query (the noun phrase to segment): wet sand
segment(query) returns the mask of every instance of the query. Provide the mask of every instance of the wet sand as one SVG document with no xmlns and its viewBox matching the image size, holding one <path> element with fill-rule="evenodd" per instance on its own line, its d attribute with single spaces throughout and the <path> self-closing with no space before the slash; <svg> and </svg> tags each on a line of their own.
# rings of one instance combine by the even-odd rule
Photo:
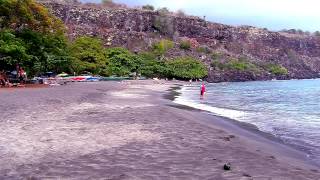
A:
<svg viewBox="0 0 320 180">
<path fill-rule="evenodd" d="M 160 81 L 130 81 L 126 82 L 75 83 L 64 86 L 34 89 L 27 88 L 10 91 L 0 91 L 0 179 L 24 179 L 28 178 L 43 179 L 209 179 L 221 180 L 226 179 L 294 179 L 299 180 L 308 179 L 313 180 L 320 179 L 319 167 L 314 166 L 306 161 L 302 153 L 239 127 L 222 118 L 213 116 L 199 111 L 178 108 L 169 100 L 162 97 L 176 84 Z M 225 163 L 231 163 L 231 171 L 226 171 L 222 168 Z"/>
<path fill-rule="evenodd" d="M 40 84 L 24 84 L 22 85 L 7 87 L 8 86 L 4 87 L 0 86 L 0 92 L 3 91 L 17 90 L 18 89 L 31 88 L 35 89 L 42 88 L 48 88 L 49 86 L 50 85 Z"/>
</svg>

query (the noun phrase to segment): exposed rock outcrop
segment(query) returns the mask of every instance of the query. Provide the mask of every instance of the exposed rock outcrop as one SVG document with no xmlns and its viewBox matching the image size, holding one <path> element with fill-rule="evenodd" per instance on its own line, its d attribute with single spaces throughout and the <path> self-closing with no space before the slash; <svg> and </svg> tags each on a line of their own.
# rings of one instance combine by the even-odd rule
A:
<svg viewBox="0 0 320 180">
<path fill-rule="evenodd" d="M 94 7 L 90 7 L 82 5 L 54 3 L 44 3 L 53 13 L 64 21 L 68 28 L 68 33 L 71 39 L 83 35 L 98 36 L 104 40 L 106 46 L 123 46 L 135 51 L 142 51 L 148 49 L 156 41 L 162 38 L 171 38 L 177 43 L 182 36 L 197 41 L 200 45 L 204 45 L 213 50 L 213 51 L 222 52 L 228 57 L 244 57 L 252 63 L 257 65 L 260 69 L 259 73 L 246 71 L 230 70 L 218 70 L 209 66 L 212 60 L 210 55 L 197 51 L 196 49 L 188 51 L 177 48 L 173 51 L 167 53 L 168 57 L 179 55 L 190 55 L 198 58 L 208 64 L 209 74 L 208 80 L 213 82 L 230 81 L 261 80 L 276 78 L 282 79 L 293 78 L 314 78 L 319 77 L 320 67 L 320 38 L 315 36 L 295 35 L 285 33 L 271 32 L 267 30 L 248 26 L 236 27 L 209 22 L 197 17 L 184 17 L 172 15 L 168 15 L 158 12 L 134 9 L 113 9 Z M 284 76 L 280 76 L 272 75 L 262 67 L 267 64 L 278 64 L 284 67 L 288 70 L 288 75 Z"/>
</svg>

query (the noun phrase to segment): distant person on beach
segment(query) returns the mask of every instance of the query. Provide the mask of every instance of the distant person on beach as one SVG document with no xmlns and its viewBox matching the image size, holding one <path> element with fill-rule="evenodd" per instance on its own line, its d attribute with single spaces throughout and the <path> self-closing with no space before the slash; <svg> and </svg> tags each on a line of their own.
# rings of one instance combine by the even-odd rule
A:
<svg viewBox="0 0 320 180">
<path fill-rule="evenodd" d="M 19 76 L 20 83 L 24 83 L 26 79 L 26 73 L 22 67 L 20 67 L 18 73 L 18 78 Z"/>
<path fill-rule="evenodd" d="M 202 99 L 206 91 L 206 88 L 204 83 L 202 83 L 200 90 L 200 95 Z"/>
<path fill-rule="evenodd" d="M 0 71 L 0 86 L 5 86 L 6 84 L 6 80 L 4 71 Z"/>
</svg>

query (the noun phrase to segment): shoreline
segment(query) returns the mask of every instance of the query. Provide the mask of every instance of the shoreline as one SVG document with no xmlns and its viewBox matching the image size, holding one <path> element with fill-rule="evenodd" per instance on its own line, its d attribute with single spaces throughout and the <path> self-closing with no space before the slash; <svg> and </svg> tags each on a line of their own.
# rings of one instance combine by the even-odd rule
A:
<svg viewBox="0 0 320 180">
<path fill-rule="evenodd" d="M 312 78 L 303 78 L 299 79 L 295 78 L 289 79 L 274 79 L 260 80 L 256 80 L 240 81 L 228 81 L 214 82 L 206 81 L 206 82 L 214 84 L 232 83 L 242 83 L 257 82 L 262 82 L 277 81 L 296 81 L 311 80 L 309 81 L 313 80 L 317 80 L 320 79 L 320 77 L 316 77 Z"/>
<path fill-rule="evenodd" d="M 270 133 L 260 130 L 256 125 L 245 122 L 240 121 L 226 117 L 222 116 L 216 115 L 208 111 L 195 108 L 191 106 L 184 105 L 177 103 L 173 102 L 177 97 L 181 95 L 181 93 L 177 91 L 181 89 L 184 85 L 180 85 L 169 89 L 169 91 L 168 95 L 163 98 L 165 98 L 171 100 L 174 105 L 170 105 L 170 106 L 186 110 L 194 111 L 207 114 L 207 115 L 215 117 L 212 121 L 207 121 L 208 124 L 213 123 L 214 125 L 218 125 L 222 128 L 226 128 L 226 130 L 232 130 L 236 129 L 237 131 L 241 131 L 247 138 L 251 138 L 249 137 L 251 133 L 255 136 L 258 136 L 258 138 L 263 138 L 270 141 L 272 143 L 269 143 L 275 145 L 279 144 L 285 147 L 285 149 L 289 148 L 288 150 L 293 153 L 297 153 L 298 158 L 310 164 L 311 165 L 316 166 L 320 168 L 320 162 L 313 161 L 312 159 L 312 155 L 308 153 L 303 151 L 303 149 L 293 144 L 287 143 L 285 142 L 280 138 Z"/>
<path fill-rule="evenodd" d="M 44 88 L 48 88 L 51 86 L 44 84 L 25 84 L 21 85 L 8 87 L 0 87 L 0 91 L 8 91 L 12 90 L 27 89 L 39 89 Z"/>
<path fill-rule="evenodd" d="M 0 167 L 0 179 L 46 178 L 97 179 L 101 178 L 120 179 L 226 179 L 234 180 L 243 179 L 320 179 L 320 173 L 318 168 L 299 159 L 299 154 L 273 142 L 241 128 L 220 118 L 198 111 L 192 111 L 171 106 L 175 103 L 164 97 L 169 93 L 169 89 L 183 83 L 162 81 L 148 81 L 101 82 L 97 83 L 77 83 L 52 88 L 28 89 L 22 91 L 6 92 L 0 93 L 0 97 L 6 105 L 0 104 L 3 119 L 0 123 L 0 163 L 4 165 Z M 224 163 L 231 163 L 231 170 L 226 172 L 223 168 Z"/>
</svg>

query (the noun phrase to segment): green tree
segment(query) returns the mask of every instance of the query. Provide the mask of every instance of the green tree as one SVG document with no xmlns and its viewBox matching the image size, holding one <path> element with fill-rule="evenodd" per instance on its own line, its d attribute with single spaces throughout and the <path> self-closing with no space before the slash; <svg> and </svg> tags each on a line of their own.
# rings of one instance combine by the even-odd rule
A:
<svg viewBox="0 0 320 180">
<path fill-rule="evenodd" d="M 140 57 L 132 53 L 126 49 L 118 47 L 114 48 L 110 48 L 106 50 L 106 56 L 108 60 L 108 74 L 111 75 L 124 76 L 128 76 L 132 73 L 137 73 L 137 75 L 140 71 L 140 67 L 141 61 Z"/>
<path fill-rule="evenodd" d="M 174 48 L 174 42 L 169 40 L 163 39 L 158 42 L 153 44 L 153 50 L 155 54 L 159 56 L 163 55 L 169 50 L 173 48 Z"/>
<path fill-rule="evenodd" d="M 67 71 L 69 70 L 68 66 L 70 65 L 70 58 L 68 50 L 67 40 L 64 35 L 52 34 L 46 34 L 29 30 L 23 30 L 22 32 L 18 32 L 17 35 L 25 44 L 25 46 L 27 49 L 27 53 L 32 56 L 31 60 L 24 64 L 23 63 L 24 67 L 29 69 L 29 73 L 33 74 L 37 74 L 41 72 L 52 71 L 56 72 Z"/>
<path fill-rule="evenodd" d="M 78 38 L 71 44 L 70 49 L 72 57 L 72 69 L 77 73 L 81 73 L 84 71 L 88 71 L 95 74 L 100 74 L 104 72 L 106 68 L 107 64 L 107 59 L 105 55 L 103 44 L 101 40 L 96 38 L 88 37 L 84 36 L 86 37 L 82 37 Z"/>
<path fill-rule="evenodd" d="M 7 30 L 4 30 L 0 31 L 0 67 L 4 69 L 12 69 L 14 68 L 16 64 L 27 64 L 27 63 L 32 57 L 28 54 L 27 53 L 27 49 L 24 42 L 21 39 L 17 38 L 13 31 Z"/>
<path fill-rule="evenodd" d="M 67 40 L 64 34 L 65 29 L 62 21 L 51 14 L 49 12 L 45 7 L 32 0 L 0 0 L 0 30 L 0 55 L 1 67 L 12 70 L 18 64 L 26 69 L 29 75 L 34 75 L 46 71 L 52 71 L 59 72 L 68 70 L 70 65 L 70 58 L 67 45 Z"/>
<path fill-rule="evenodd" d="M 198 60 L 194 59 L 190 57 L 181 57 L 167 62 L 166 64 L 169 69 L 169 75 L 172 77 L 180 79 L 196 79 L 203 78 L 208 75 L 208 71 L 206 67 L 203 63 Z"/>
<path fill-rule="evenodd" d="M 33 0 L 0 0 L 0 28 L 10 28 L 15 30 L 28 29 L 35 31 L 41 32 L 52 33 L 61 33 L 65 30 L 62 21 L 57 18 L 51 14 L 49 12 L 46 8 Z"/>
<path fill-rule="evenodd" d="M 65 37 L 60 35 L 48 34 L 48 35 L 41 33 L 28 30 L 23 30 L 20 32 L 16 32 L 8 30 L 0 31 L 0 51 L 1 67 L 4 67 L 6 69 L 13 69 L 18 64 L 26 69 L 28 73 L 32 75 L 36 74 L 40 72 L 49 71 L 53 71 L 57 72 L 64 71 L 68 70 L 70 59 L 67 49 L 67 43 Z"/>
<path fill-rule="evenodd" d="M 152 78 L 153 77 L 166 77 L 168 72 L 168 70 L 164 61 L 161 61 L 157 60 L 157 56 L 152 53 L 144 52 L 139 55 L 141 59 L 140 70 L 142 75 L 148 77 Z"/>
</svg>

